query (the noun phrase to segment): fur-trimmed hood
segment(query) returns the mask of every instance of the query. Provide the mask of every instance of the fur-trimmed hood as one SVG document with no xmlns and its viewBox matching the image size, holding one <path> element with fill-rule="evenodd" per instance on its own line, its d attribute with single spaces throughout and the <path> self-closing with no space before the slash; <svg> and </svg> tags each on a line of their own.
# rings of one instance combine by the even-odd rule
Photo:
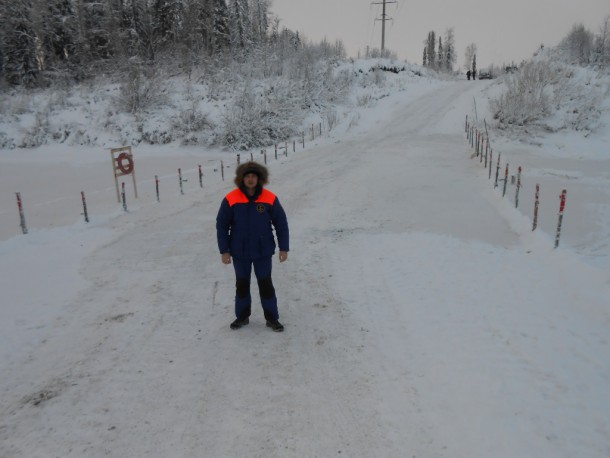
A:
<svg viewBox="0 0 610 458">
<path fill-rule="evenodd" d="M 238 188 L 242 186 L 244 176 L 249 173 L 254 173 L 258 176 L 259 180 L 259 186 L 263 187 L 262 186 L 268 183 L 268 178 L 269 176 L 268 169 L 263 165 L 253 161 L 249 161 L 239 165 L 236 169 L 236 174 L 234 182 Z"/>
</svg>

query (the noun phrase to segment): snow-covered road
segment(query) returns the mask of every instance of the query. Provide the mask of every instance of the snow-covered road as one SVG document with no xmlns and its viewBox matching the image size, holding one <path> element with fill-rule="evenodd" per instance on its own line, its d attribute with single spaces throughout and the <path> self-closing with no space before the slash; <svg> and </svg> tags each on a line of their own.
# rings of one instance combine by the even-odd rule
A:
<svg viewBox="0 0 610 458">
<path fill-rule="evenodd" d="M 478 87 L 463 81 L 431 85 L 420 98 L 406 93 L 383 104 L 386 115 L 368 130 L 272 162 L 270 188 L 280 197 L 291 224 L 291 251 L 288 262 L 273 267 L 284 334 L 269 332 L 256 301 L 250 325 L 236 332 L 228 329 L 232 317 L 233 269 L 219 263 L 214 226 L 217 208 L 231 181 L 207 184 L 202 193 L 192 192 L 116 215 L 96 227 L 104 241 L 85 256 L 73 286 L 64 274 L 57 280 L 67 301 L 43 324 L 26 326 L 14 352 L 5 351 L 0 382 L 0 456 L 5 457 L 332 457 L 575 457 L 600 458 L 610 456 L 610 313 L 607 306 L 610 290 L 607 273 L 587 266 L 568 252 L 553 250 L 547 236 L 529 233 L 528 221 L 491 187 L 463 137 L 463 118 Z"/>
</svg>

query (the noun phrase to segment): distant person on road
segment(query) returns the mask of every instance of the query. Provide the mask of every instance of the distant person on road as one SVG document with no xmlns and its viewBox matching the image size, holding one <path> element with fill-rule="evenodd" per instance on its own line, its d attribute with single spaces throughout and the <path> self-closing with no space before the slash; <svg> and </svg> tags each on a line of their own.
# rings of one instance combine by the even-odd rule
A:
<svg viewBox="0 0 610 458">
<path fill-rule="evenodd" d="M 272 227 L 274 228 L 279 248 L 279 262 L 287 261 L 289 246 L 289 230 L 286 214 L 275 194 L 262 187 L 268 183 L 268 169 L 254 160 L 237 166 L 234 182 L 238 187 L 224 197 L 218 212 L 216 223 L 218 246 L 223 264 L 233 264 L 236 276 L 235 319 L 230 325 L 230 329 L 238 329 L 248 324 L 251 311 L 250 279 L 253 266 L 258 285 L 260 298 L 267 326 L 277 332 L 283 331 L 285 327 L 280 323 L 276 295 L 271 275 L 272 271 L 272 260 L 276 247 L 275 239 Z"/>
<path fill-rule="evenodd" d="M 472 80 L 475 80 L 476 78 L 476 72 L 477 74 L 476 70 L 473 70 L 472 73 Z"/>
<path fill-rule="evenodd" d="M 466 73 L 468 81 L 469 79 L 470 81 L 471 76 L 471 72 L 469 69 Z"/>
</svg>

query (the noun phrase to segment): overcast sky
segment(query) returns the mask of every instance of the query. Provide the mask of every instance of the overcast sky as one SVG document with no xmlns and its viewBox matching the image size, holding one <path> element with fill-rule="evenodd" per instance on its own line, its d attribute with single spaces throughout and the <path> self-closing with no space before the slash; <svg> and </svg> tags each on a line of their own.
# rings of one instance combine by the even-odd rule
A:
<svg viewBox="0 0 610 458">
<path fill-rule="evenodd" d="M 581 23 L 591 31 L 597 34 L 605 17 L 610 15 L 610 0 L 397 0 L 386 5 L 386 16 L 393 20 L 386 22 L 385 48 L 396 53 L 400 59 L 405 59 L 413 63 L 422 64 L 423 42 L 431 29 L 442 36 L 449 27 L 454 29 L 458 57 L 456 66 L 464 67 L 464 49 L 471 43 L 476 43 L 478 68 L 482 68 L 490 64 L 517 63 L 532 56 L 533 52 L 541 45 L 554 46 L 571 30 L 574 24 Z M 317 42 L 326 37 L 329 41 L 342 40 L 350 56 L 364 55 L 367 46 L 381 48 L 381 26 L 382 0 L 273 0 L 272 10 L 281 20 L 280 25 L 299 32 L 312 41 Z"/>
</svg>

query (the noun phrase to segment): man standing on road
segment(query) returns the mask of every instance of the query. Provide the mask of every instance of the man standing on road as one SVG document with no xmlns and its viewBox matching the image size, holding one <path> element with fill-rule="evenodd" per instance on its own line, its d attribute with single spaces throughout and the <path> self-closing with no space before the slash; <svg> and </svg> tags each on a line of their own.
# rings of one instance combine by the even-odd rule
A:
<svg viewBox="0 0 610 458">
<path fill-rule="evenodd" d="M 272 266 L 272 258 L 275 252 L 276 244 L 272 227 L 275 228 L 279 249 L 279 259 L 281 263 L 287 260 L 289 248 L 289 229 L 286 215 L 276 195 L 263 187 L 268 181 L 268 169 L 261 164 L 251 161 L 237 166 L 234 182 L 238 186 L 223 199 L 217 217 L 216 224 L 218 245 L 222 263 L 227 264 L 233 263 L 236 277 L 235 320 L 230 324 L 231 329 L 238 329 L 248 324 L 251 311 L 250 279 L 253 266 L 257 280 L 261 302 L 267 326 L 278 333 L 285 329 L 280 322 L 276 295 L 271 276 Z"/>
</svg>

